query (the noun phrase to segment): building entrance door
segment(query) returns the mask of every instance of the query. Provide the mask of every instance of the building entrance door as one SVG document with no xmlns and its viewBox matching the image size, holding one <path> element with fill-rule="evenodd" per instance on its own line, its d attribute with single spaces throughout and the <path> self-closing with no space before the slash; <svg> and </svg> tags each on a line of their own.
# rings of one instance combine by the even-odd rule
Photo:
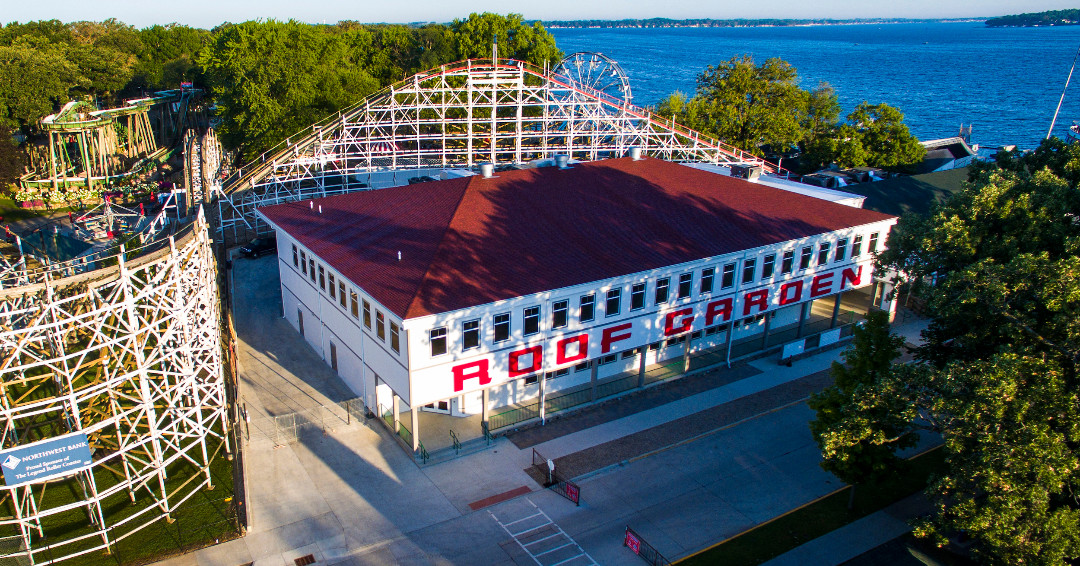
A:
<svg viewBox="0 0 1080 566">
<path fill-rule="evenodd" d="M 302 338 L 305 334 L 304 329 L 303 312 L 301 309 L 298 309 L 298 330 Z"/>
<path fill-rule="evenodd" d="M 335 344 L 332 342 L 330 343 L 330 347 L 331 367 L 336 374 L 338 370 L 337 349 Z"/>
</svg>

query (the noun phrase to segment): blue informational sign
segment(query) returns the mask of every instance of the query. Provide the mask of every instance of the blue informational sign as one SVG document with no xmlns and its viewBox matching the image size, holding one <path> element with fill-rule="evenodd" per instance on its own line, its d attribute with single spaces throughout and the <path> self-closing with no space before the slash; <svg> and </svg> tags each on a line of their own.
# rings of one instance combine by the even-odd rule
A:
<svg viewBox="0 0 1080 566">
<path fill-rule="evenodd" d="M 3 472 L 5 483 L 8 487 L 35 481 L 71 474 L 90 466 L 93 461 L 85 433 L 72 433 L 25 445 L 0 451 L 0 468 Z"/>
</svg>

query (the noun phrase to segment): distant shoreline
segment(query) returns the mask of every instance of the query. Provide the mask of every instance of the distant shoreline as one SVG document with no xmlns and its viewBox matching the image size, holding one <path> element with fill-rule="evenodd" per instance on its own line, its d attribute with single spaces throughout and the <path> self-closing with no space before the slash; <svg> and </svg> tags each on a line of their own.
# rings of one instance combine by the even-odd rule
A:
<svg viewBox="0 0 1080 566">
<path fill-rule="evenodd" d="M 740 27 L 798 27 L 844 25 L 889 24 L 933 23 L 984 23 L 989 18 L 910 19 L 849 19 L 845 20 L 827 19 L 734 19 L 717 20 L 713 19 L 689 19 L 677 20 L 662 18 L 650 19 L 596 20 L 539 20 L 545 28 L 554 29 L 638 28 L 692 28 L 713 27 L 717 28 Z"/>
</svg>

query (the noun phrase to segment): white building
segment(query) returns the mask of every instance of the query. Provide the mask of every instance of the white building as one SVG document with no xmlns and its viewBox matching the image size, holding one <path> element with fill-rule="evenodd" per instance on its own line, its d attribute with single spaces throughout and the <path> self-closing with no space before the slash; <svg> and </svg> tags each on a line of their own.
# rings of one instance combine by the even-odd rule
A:
<svg viewBox="0 0 1080 566">
<path fill-rule="evenodd" d="M 368 405 L 391 409 L 396 417 L 406 404 L 412 413 L 412 431 L 417 432 L 417 410 L 424 408 L 456 415 L 483 413 L 539 395 L 598 381 L 660 361 L 696 351 L 727 346 L 759 336 L 763 347 L 780 328 L 799 338 L 812 312 L 836 318 L 844 291 L 870 288 L 869 300 L 879 304 L 885 291 L 872 284 L 872 254 L 882 247 L 897 218 L 660 160 L 625 158 L 453 179 L 271 206 L 258 211 L 277 232 L 284 315 Z"/>
</svg>

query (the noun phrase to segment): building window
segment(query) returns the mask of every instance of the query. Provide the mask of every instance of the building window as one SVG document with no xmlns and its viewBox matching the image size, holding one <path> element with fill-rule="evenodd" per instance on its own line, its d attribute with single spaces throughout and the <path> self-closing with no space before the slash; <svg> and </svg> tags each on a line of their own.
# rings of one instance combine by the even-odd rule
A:
<svg viewBox="0 0 1080 566">
<path fill-rule="evenodd" d="M 352 291 L 350 294 L 351 313 L 353 317 L 358 319 L 359 317 L 358 296 L 356 292 Z"/>
<path fill-rule="evenodd" d="M 346 292 L 344 283 L 339 281 L 338 287 L 339 293 L 339 303 L 342 308 L 346 308 L 347 305 L 346 300 Z"/>
<path fill-rule="evenodd" d="M 627 359 L 631 359 L 636 357 L 638 352 L 637 349 L 625 350 L 621 355 L 622 359 L 626 360 Z"/>
<path fill-rule="evenodd" d="M 879 233 L 871 233 L 868 243 L 868 253 L 876 253 L 878 244 Z"/>
<path fill-rule="evenodd" d="M 369 303 L 367 300 L 363 300 L 363 323 L 366 328 L 371 329 L 371 308 Z"/>
<path fill-rule="evenodd" d="M 788 274 L 792 272 L 793 268 L 794 251 L 790 250 L 785 252 L 784 252 L 781 269 L 781 274 Z"/>
<path fill-rule="evenodd" d="M 441 355 L 446 354 L 447 350 L 446 327 L 440 327 L 429 330 L 429 340 L 431 348 L 431 356 L 434 357 Z"/>
<path fill-rule="evenodd" d="M 851 257 L 855 258 L 861 255 L 862 237 L 863 236 L 859 235 L 854 237 L 851 250 Z"/>
<path fill-rule="evenodd" d="M 756 259 L 748 259 L 744 261 L 742 279 L 742 283 L 745 284 L 752 282 L 755 278 L 756 264 Z"/>
<path fill-rule="evenodd" d="M 655 291 L 655 302 L 658 304 L 666 302 L 668 298 L 670 279 L 668 278 L 662 278 L 657 280 Z"/>
<path fill-rule="evenodd" d="M 842 261 L 846 259 L 846 255 L 848 243 L 848 239 L 844 238 L 839 240 L 837 246 L 835 256 L 835 261 L 838 262 Z"/>
<path fill-rule="evenodd" d="M 631 303 L 630 310 L 636 310 L 644 308 L 645 304 L 645 299 L 646 283 L 638 283 L 631 286 Z"/>
<path fill-rule="evenodd" d="M 392 350 L 397 354 L 400 350 L 400 339 L 399 335 L 400 333 L 398 325 L 396 323 L 390 322 L 390 338 L 391 336 L 390 345 Z"/>
<path fill-rule="evenodd" d="M 800 261 L 800 269 L 804 270 L 809 268 L 812 259 L 813 251 L 813 246 L 807 246 L 802 249 Z"/>
<path fill-rule="evenodd" d="M 707 268 L 702 271 L 700 289 L 700 294 L 707 294 L 713 291 L 715 268 Z"/>
<path fill-rule="evenodd" d="M 376 311 L 376 333 L 379 340 L 385 340 L 385 319 L 383 313 Z"/>
<path fill-rule="evenodd" d="M 607 317 L 615 316 L 621 313 L 621 289 L 618 288 L 609 290 L 606 294 L 605 315 Z"/>
<path fill-rule="evenodd" d="M 299 267 L 298 250 L 296 245 L 292 244 L 291 248 L 292 250 L 292 254 L 294 265 L 294 267 Z"/>
<path fill-rule="evenodd" d="M 301 252 L 300 266 L 303 274 L 307 275 L 308 271 L 306 254 L 305 252 Z"/>
<path fill-rule="evenodd" d="M 533 375 L 526 376 L 524 379 L 524 383 L 525 385 L 529 385 L 537 383 L 539 375 L 537 374 L 531 374 Z"/>
<path fill-rule="evenodd" d="M 685 298 L 691 296 L 692 278 L 692 273 L 688 273 L 680 275 L 677 291 L 677 298 Z"/>
<path fill-rule="evenodd" d="M 616 354 L 610 354 L 599 359 L 599 365 L 604 365 L 612 363 L 617 361 L 618 355 Z"/>
<path fill-rule="evenodd" d="M 493 316 L 494 342 L 500 342 L 509 339 L 510 335 L 510 331 L 511 317 L 510 313 L 501 313 Z"/>
<path fill-rule="evenodd" d="M 318 271 L 318 276 L 320 289 L 326 291 L 325 271 L 323 266 L 319 264 Z"/>
<path fill-rule="evenodd" d="M 827 242 L 823 242 L 819 244 L 818 258 L 817 265 L 825 265 L 828 261 L 828 257 L 830 249 L 830 244 Z"/>
<path fill-rule="evenodd" d="M 529 307 L 524 309 L 523 326 L 523 335 L 528 336 L 539 332 L 540 314 L 540 309 L 539 305 L 534 307 Z"/>
<path fill-rule="evenodd" d="M 309 275 L 312 283 L 316 283 L 316 274 L 315 263 L 314 259 L 309 259 Z"/>
<path fill-rule="evenodd" d="M 329 276 L 329 295 L 331 299 L 335 298 L 335 276 L 331 273 Z"/>
<path fill-rule="evenodd" d="M 480 341 L 480 320 L 471 320 L 463 323 L 462 332 L 463 330 L 462 349 L 466 350 L 479 347 Z"/>
<path fill-rule="evenodd" d="M 591 368 L 591 363 L 588 361 L 575 365 L 575 372 L 580 372 L 587 371 Z"/>
<path fill-rule="evenodd" d="M 579 320 L 583 322 L 593 321 L 595 314 L 595 294 L 591 294 L 580 297 Z"/>
<path fill-rule="evenodd" d="M 764 257 L 762 268 L 762 279 L 769 278 L 773 276 L 775 260 L 775 254 L 769 254 Z"/>
<path fill-rule="evenodd" d="M 552 328 L 562 328 L 567 326 L 568 322 L 568 300 L 562 300 L 556 301 L 552 304 Z"/>
<path fill-rule="evenodd" d="M 735 283 L 735 275 L 736 263 L 730 263 L 725 265 L 724 265 L 722 274 L 721 287 L 723 289 L 727 289 L 733 287 Z"/>
</svg>

